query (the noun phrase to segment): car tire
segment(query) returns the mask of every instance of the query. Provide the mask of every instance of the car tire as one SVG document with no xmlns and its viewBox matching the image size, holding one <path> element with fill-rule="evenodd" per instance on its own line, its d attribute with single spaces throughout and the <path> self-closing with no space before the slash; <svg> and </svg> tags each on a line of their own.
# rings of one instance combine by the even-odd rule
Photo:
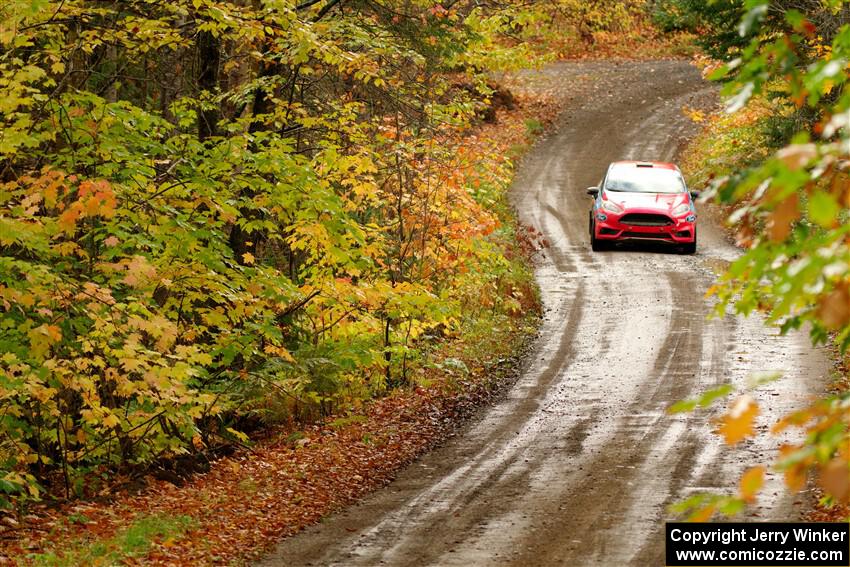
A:
<svg viewBox="0 0 850 567">
<path fill-rule="evenodd" d="M 591 226 L 590 230 L 591 234 L 590 236 L 591 244 L 591 249 L 595 252 L 603 251 L 608 249 L 608 243 L 600 240 L 596 238 L 595 233 L 595 223 L 591 220 Z"/>
<path fill-rule="evenodd" d="M 682 253 L 689 255 L 695 254 L 697 246 L 697 235 L 695 230 L 694 234 L 694 238 L 693 242 L 684 244 L 682 247 Z"/>
</svg>

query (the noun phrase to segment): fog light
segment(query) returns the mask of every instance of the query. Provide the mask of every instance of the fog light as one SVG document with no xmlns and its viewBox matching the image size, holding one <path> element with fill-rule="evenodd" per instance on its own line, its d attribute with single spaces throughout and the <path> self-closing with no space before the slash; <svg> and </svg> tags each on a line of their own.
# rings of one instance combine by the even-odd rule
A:
<svg viewBox="0 0 850 567">
<path fill-rule="evenodd" d="M 598 220 L 603 222 L 607 220 L 607 215 L 606 215 L 602 213 L 597 213 L 596 217 L 597 219 Z"/>
<path fill-rule="evenodd" d="M 690 215 L 684 219 L 688 222 L 695 222 L 696 220 L 696 215 Z"/>
</svg>

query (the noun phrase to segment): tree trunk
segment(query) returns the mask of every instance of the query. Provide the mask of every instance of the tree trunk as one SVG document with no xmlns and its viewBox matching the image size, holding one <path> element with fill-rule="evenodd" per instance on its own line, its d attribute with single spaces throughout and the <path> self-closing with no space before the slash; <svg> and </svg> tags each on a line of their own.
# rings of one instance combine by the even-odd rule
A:
<svg viewBox="0 0 850 567">
<path fill-rule="evenodd" d="M 221 49 L 220 40 L 208 31 L 199 32 L 197 44 L 199 61 L 198 86 L 200 91 L 212 94 L 216 91 L 221 55 Z M 213 108 L 206 106 L 199 109 L 198 116 L 198 136 L 201 141 L 216 135 L 220 113 L 217 107 Z"/>
</svg>

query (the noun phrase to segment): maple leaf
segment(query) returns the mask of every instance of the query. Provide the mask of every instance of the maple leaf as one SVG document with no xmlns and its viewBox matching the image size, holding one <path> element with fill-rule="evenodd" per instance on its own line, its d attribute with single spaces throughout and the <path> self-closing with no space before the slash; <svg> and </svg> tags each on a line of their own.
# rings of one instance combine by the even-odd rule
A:
<svg viewBox="0 0 850 567">
<path fill-rule="evenodd" d="M 142 366 L 142 361 L 137 358 L 131 357 L 126 357 L 118 359 L 122 368 L 129 372 L 134 371 L 138 369 Z"/>
<path fill-rule="evenodd" d="M 112 235 L 114 236 L 110 236 L 103 241 L 105 245 L 109 247 L 113 247 L 117 245 L 119 243 L 119 239 L 116 236 Z"/>
<path fill-rule="evenodd" d="M 243 262 L 248 265 L 253 265 L 255 261 L 255 259 L 254 255 L 249 252 L 245 252 L 242 256 Z"/>
<path fill-rule="evenodd" d="M 61 213 L 58 218 L 58 224 L 61 229 L 66 232 L 70 232 L 75 228 L 77 220 L 80 218 L 82 211 L 82 207 L 79 202 L 75 202 L 73 205 Z"/>
<path fill-rule="evenodd" d="M 156 275 L 156 270 L 148 261 L 144 256 L 136 255 L 127 263 L 127 273 L 122 282 L 132 287 L 135 287 L 152 278 Z"/>
<path fill-rule="evenodd" d="M 758 404 L 748 395 L 743 395 L 733 402 L 730 407 L 728 412 L 718 420 L 719 424 L 717 432 L 722 435 L 727 444 L 733 445 L 754 434 L 753 423 L 755 418 L 759 412 Z"/>
<path fill-rule="evenodd" d="M 268 344 L 264 347 L 264 351 L 268 354 L 273 354 L 289 362 L 295 362 L 295 360 L 289 352 L 288 350 L 283 347 L 278 346 L 270 344 Z"/>
<path fill-rule="evenodd" d="M 105 427 L 110 428 L 114 427 L 118 425 L 119 421 L 118 417 L 111 413 L 110 413 L 103 417 L 101 424 L 102 423 Z"/>
<path fill-rule="evenodd" d="M 32 352 L 35 356 L 40 357 L 44 356 L 47 352 L 52 344 L 61 340 L 62 335 L 60 328 L 54 325 L 43 324 L 29 331 L 28 335 Z"/>
</svg>

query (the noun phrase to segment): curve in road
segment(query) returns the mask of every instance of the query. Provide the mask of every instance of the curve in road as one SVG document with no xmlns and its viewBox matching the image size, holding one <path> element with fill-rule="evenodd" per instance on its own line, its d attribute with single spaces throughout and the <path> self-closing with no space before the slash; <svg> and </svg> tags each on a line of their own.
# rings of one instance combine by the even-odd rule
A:
<svg viewBox="0 0 850 567">
<path fill-rule="evenodd" d="M 811 348 L 804 335 L 778 336 L 757 318 L 707 318 L 713 307 L 703 295 L 715 278 L 711 266 L 734 259 L 737 252 L 710 221 L 702 218 L 698 254 L 685 257 L 661 248 L 627 248 L 592 254 L 588 243 L 586 187 L 597 184 L 609 162 L 618 159 L 671 160 L 695 130 L 680 109 L 714 99 L 714 92 L 686 62 L 658 61 L 623 64 L 596 62 L 558 64 L 527 77 L 529 83 L 572 92 L 574 99 L 556 132 L 537 144 L 520 166 L 511 194 L 522 221 L 542 230 L 551 245 L 536 271 L 546 309 L 539 340 L 519 379 L 503 401 L 486 411 L 452 440 L 403 471 L 395 482 L 321 524 L 283 542 L 263 565 L 663 565 L 663 525 L 669 504 L 700 490 L 730 490 L 746 466 L 770 456 L 780 439 L 758 438 L 733 451 L 723 447 L 706 412 L 671 416 L 664 411 L 674 402 L 726 381 L 742 383 L 752 371 L 781 368 L 789 377 L 757 392 L 763 403 L 761 429 L 820 389 L 828 368 L 825 355 Z M 764 498 L 749 513 L 761 519 L 793 519 L 798 514 L 776 475 L 770 474 Z"/>
</svg>

